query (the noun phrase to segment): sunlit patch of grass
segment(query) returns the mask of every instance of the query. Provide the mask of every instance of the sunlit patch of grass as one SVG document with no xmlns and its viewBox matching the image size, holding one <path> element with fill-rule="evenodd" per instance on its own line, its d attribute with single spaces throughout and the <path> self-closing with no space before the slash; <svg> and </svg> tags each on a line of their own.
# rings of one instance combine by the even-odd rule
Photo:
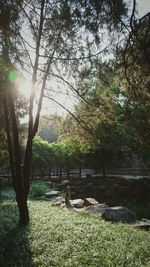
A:
<svg viewBox="0 0 150 267">
<path fill-rule="evenodd" d="M 29 206 L 31 222 L 29 226 L 21 228 L 16 227 L 16 225 L 18 214 L 15 202 L 13 201 L 4 200 L 1 204 L 0 221 L 1 258 L 2 266 L 29 267 L 31 266 L 38 267 L 104 267 L 112 266 L 133 267 L 150 266 L 150 235 L 146 232 L 138 230 L 132 229 L 131 226 L 120 224 L 113 224 L 99 219 L 95 216 L 90 216 L 82 214 L 70 213 L 69 211 L 54 207 L 53 208 L 49 202 L 41 201 L 29 201 Z"/>
</svg>

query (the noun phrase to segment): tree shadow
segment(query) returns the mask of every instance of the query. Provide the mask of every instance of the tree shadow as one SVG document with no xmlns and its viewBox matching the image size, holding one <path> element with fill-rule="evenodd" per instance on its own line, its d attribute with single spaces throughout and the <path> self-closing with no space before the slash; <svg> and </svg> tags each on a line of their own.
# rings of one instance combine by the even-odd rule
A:
<svg viewBox="0 0 150 267">
<path fill-rule="evenodd" d="M 32 252 L 30 246 L 30 226 L 27 226 L 21 227 L 17 225 L 18 217 L 16 204 L 13 201 L 12 203 L 8 201 L 8 204 L 1 205 L 0 210 L 0 266 L 3 267 L 35 267 L 35 265 L 32 259 Z M 1 204 L 3 204 L 2 201 Z"/>
</svg>

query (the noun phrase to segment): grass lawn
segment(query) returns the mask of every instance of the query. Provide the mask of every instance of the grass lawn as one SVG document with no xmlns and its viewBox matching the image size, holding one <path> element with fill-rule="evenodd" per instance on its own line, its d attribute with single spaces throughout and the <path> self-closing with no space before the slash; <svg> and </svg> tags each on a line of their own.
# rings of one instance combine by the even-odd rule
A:
<svg viewBox="0 0 150 267">
<path fill-rule="evenodd" d="M 113 266 L 118 267 L 128 267 L 150 266 L 150 233 L 148 232 L 134 229 L 127 225 L 106 222 L 93 215 L 78 213 L 70 213 L 69 211 L 56 207 L 52 207 L 49 201 L 39 200 L 30 200 L 28 204 L 29 204 L 30 215 L 31 221 L 29 226 L 21 228 L 17 227 L 18 215 L 18 211 L 14 199 L 7 199 L 6 194 L 5 197 L 1 199 L 0 206 L 0 267 L 31 267 L 29 266 L 45 267 L 109 267 Z"/>
</svg>

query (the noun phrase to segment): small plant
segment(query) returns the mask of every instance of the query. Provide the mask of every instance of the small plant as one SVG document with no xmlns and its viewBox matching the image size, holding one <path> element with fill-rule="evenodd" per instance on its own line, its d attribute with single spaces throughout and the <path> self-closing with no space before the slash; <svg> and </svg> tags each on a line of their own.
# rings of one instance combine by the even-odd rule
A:
<svg viewBox="0 0 150 267">
<path fill-rule="evenodd" d="M 41 181 L 35 181 L 31 183 L 30 192 L 29 196 L 32 198 L 38 198 L 42 196 L 47 192 L 50 190 L 47 184 Z"/>
</svg>

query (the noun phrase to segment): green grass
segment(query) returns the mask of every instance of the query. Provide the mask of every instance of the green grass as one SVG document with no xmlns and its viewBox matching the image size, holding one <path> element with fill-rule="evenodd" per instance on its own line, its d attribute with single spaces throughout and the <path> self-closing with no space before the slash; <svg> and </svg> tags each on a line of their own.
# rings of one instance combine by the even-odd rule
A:
<svg viewBox="0 0 150 267">
<path fill-rule="evenodd" d="M 71 213 L 68 211 L 60 208 L 52 207 L 50 202 L 42 200 L 38 201 L 30 199 L 28 203 L 30 214 L 30 224 L 26 227 L 21 228 L 17 226 L 18 218 L 18 211 L 11 187 L 5 187 L 2 193 L 2 197 L 0 201 L 0 266 L 3 267 L 85 267 L 150 267 L 150 232 L 134 229 L 131 226 L 106 222 L 93 215 L 81 213 Z"/>
</svg>

